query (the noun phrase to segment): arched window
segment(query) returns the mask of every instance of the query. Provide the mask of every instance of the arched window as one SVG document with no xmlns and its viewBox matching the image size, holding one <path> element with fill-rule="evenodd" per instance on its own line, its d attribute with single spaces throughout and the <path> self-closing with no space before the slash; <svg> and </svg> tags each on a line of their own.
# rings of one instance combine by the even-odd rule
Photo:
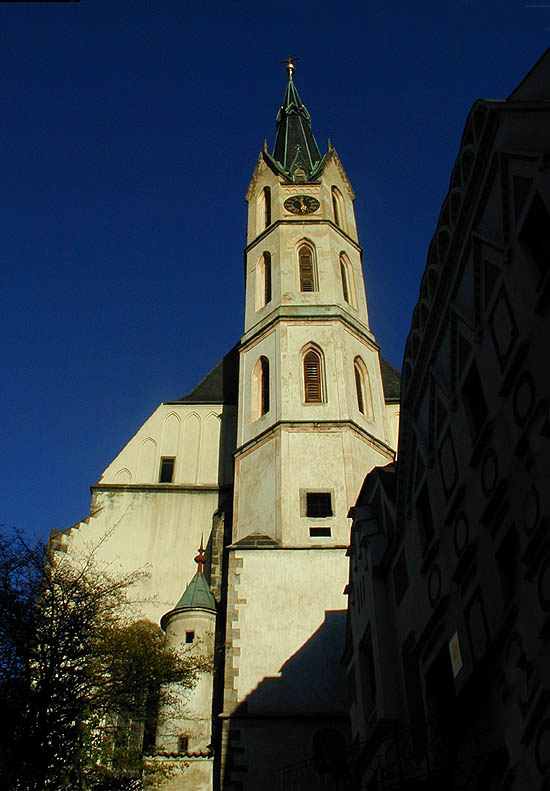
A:
<svg viewBox="0 0 550 791">
<path fill-rule="evenodd" d="M 306 352 L 303 358 L 304 374 L 304 399 L 306 403 L 319 403 L 323 402 L 322 361 L 321 352 L 313 348 L 309 348 Z"/>
<path fill-rule="evenodd" d="M 340 270 L 343 296 L 345 301 L 351 306 L 355 306 L 353 278 L 353 275 L 350 263 L 345 253 L 340 253 Z"/>
<path fill-rule="evenodd" d="M 271 263 L 271 254 L 266 251 L 262 255 L 258 262 L 256 269 L 256 297 L 255 302 L 256 310 L 258 310 L 270 302 L 272 298 Z"/>
<path fill-rule="evenodd" d="M 341 275 L 343 296 L 345 301 L 349 304 L 350 302 L 348 285 L 347 278 L 346 267 L 341 257 L 340 260 L 340 271 Z"/>
<path fill-rule="evenodd" d="M 312 292 L 317 290 L 315 272 L 314 252 L 312 248 L 309 244 L 303 244 L 298 251 L 300 290 L 302 292 Z"/>
<path fill-rule="evenodd" d="M 254 367 L 252 376 L 251 399 L 251 420 L 255 421 L 268 412 L 269 412 L 270 406 L 269 360 L 265 356 L 261 356 L 258 360 Z"/>
<path fill-rule="evenodd" d="M 344 207 L 343 198 L 340 192 L 334 185 L 331 190 L 332 196 L 332 201 L 334 218 L 335 224 L 344 229 Z"/>
<path fill-rule="evenodd" d="M 354 370 L 358 409 L 370 422 L 374 419 L 371 390 L 369 377 L 367 369 L 363 361 L 360 357 L 356 357 L 354 361 Z"/>
<path fill-rule="evenodd" d="M 263 215 L 264 223 L 264 228 L 267 228 L 271 223 L 271 194 L 270 187 L 266 186 L 263 191 L 263 205 L 264 217 Z"/>
</svg>

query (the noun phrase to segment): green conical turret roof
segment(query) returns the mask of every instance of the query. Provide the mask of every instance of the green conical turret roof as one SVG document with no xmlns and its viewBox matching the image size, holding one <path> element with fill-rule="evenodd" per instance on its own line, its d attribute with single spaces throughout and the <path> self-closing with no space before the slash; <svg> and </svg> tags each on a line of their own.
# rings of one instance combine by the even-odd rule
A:
<svg viewBox="0 0 550 791">
<path fill-rule="evenodd" d="M 272 157 L 279 169 L 292 180 L 296 168 L 302 167 L 306 174 L 306 180 L 311 180 L 318 171 L 322 158 L 316 141 L 311 128 L 311 117 L 300 97 L 293 81 L 294 65 L 290 61 L 287 70 L 289 77 L 289 81 L 286 91 L 283 104 L 277 115 L 277 129 L 275 143 Z"/>
<path fill-rule="evenodd" d="M 216 603 L 207 581 L 203 573 L 203 566 L 206 561 L 206 557 L 204 553 L 203 541 L 201 537 L 201 544 L 198 555 L 194 558 L 198 565 L 198 570 L 187 586 L 182 596 L 174 608 L 163 615 L 160 622 L 163 629 L 165 630 L 171 617 L 181 612 L 186 612 L 200 610 L 205 610 L 216 613 Z"/>
<path fill-rule="evenodd" d="M 179 601 L 173 610 L 206 609 L 216 611 L 216 604 L 208 583 L 203 573 L 199 570 L 190 582 Z"/>
</svg>

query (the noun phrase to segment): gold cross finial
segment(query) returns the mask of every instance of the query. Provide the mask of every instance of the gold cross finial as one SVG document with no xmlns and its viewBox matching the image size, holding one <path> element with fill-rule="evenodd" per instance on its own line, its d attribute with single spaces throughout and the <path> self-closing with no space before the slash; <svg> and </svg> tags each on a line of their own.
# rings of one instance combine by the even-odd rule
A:
<svg viewBox="0 0 550 791">
<path fill-rule="evenodd" d="M 290 79 L 292 79 L 293 72 L 295 71 L 295 64 L 294 66 L 295 61 L 299 60 L 301 58 L 297 57 L 288 56 L 288 57 L 280 62 L 283 64 L 287 64 L 286 67 L 287 74 L 288 74 Z"/>
</svg>

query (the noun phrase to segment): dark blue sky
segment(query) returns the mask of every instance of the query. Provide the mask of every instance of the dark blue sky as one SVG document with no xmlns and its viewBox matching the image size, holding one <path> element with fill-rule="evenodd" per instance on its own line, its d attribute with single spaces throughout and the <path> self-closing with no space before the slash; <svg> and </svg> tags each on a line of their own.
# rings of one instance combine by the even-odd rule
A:
<svg viewBox="0 0 550 791">
<path fill-rule="evenodd" d="M 1 295 L 2 500 L 0 521 L 46 537 L 51 527 L 62 529 L 87 515 L 89 486 L 159 402 L 183 396 L 240 337 L 243 323 L 243 249 L 245 242 L 245 192 L 265 137 L 273 145 L 276 113 L 287 84 L 280 60 L 289 54 L 300 55 L 295 79 L 323 153 L 330 135 L 357 194 L 356 208 L 372 327 L 386 357 L 399 367 L 429 243 L 447 187 L 467 113 L 477 97 L 505 98 L 549 45 L 550 7 L 525 2 L 433 1 L 276 2 L 169 0 L 89 0 L 79 3 L 0 3 L 1 175 Z"/>
</svg>

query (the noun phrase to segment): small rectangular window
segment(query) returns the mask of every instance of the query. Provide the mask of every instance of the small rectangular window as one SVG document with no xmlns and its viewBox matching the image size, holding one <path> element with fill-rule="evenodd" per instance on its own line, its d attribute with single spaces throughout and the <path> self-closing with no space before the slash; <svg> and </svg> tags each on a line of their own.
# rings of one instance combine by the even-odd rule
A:
<svg viewBox="0 0 550 791">
<path fill-rule="evenodd" d="M 192 643 L 194 640 L 194 635 L 195 635 L 194 631 L 186 631 L 185 636 L 185 641 L 188 645 L 188 643 Z"/>
<path fill-rule="evenodd" d="M 310 537 L 331 537 L 331 527 L 310 527 L 309 530 Z"/>
<path fill-rule="evenodd" d="M 180 735 L 178 738 L 178 752 L 181 754 L 186 754 L 188 750 L 188 745 L 189 737 L 185 735 Z"/>
<path fill-rule="evenodd" d="M 171 457 L 163 457 L 161 460 L 161 464 L 159 482 L 164 483 L 171 483 L 173 479 L 174 468 L 175 458 Z"/>
<path fill-rule="evenodd" d="M 331 492 L 308 492 L 306 495 L 306 517 L 323 518 L 333 516 L 331 497 Z"/>
</svg>

